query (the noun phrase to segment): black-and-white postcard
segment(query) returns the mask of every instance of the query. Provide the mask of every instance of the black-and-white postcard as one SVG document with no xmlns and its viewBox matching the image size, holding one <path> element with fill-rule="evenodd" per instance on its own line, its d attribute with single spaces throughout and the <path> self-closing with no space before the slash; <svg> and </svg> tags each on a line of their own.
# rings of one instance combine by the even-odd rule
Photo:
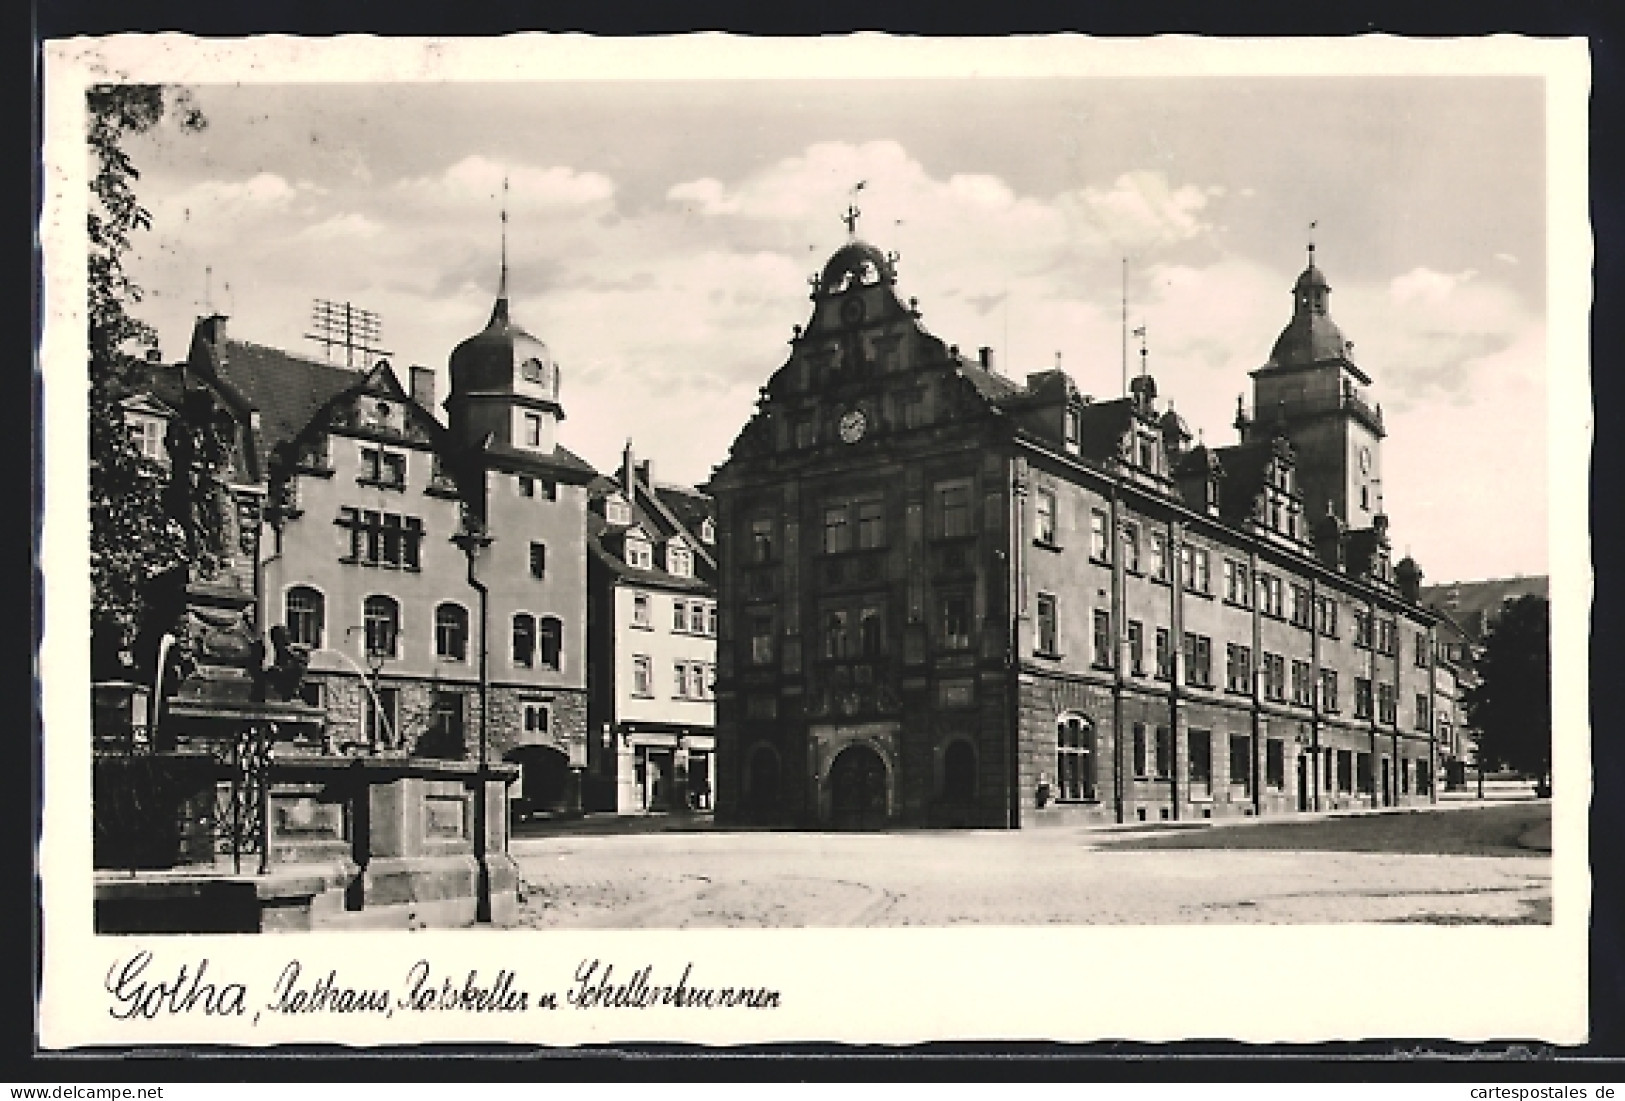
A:
<svg viewBox="0 0 1625 1101">
<path fill-rule="evenodd" d="M 162 34 L 48 42 L 44 86 L 44 798 L 42 1044 L 56 1050 L 95 1044 L 336 1044 L 1049 1040 L 1585 1039 L 1587 967 L 1589 307 L 1587 46 L 1580 40 L 942 38 L 520 35 L 489 39 L 198 39 Z"/>
</svg>

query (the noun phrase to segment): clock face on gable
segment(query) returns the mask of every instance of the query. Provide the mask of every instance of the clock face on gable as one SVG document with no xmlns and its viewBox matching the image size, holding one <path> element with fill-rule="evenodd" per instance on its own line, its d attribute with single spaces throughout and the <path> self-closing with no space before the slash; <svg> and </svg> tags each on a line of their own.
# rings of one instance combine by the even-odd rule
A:
<svg viewBox="0 0 1625 1101">
<path fill-rule="evenodd" d="M 842 440 L 849 444 L 857 443 L 864 435 L 867 425 L 866 417 L 861 410 L 851 410 L 842 416 L 839 423 L 839 433 Z"/>
</svg>

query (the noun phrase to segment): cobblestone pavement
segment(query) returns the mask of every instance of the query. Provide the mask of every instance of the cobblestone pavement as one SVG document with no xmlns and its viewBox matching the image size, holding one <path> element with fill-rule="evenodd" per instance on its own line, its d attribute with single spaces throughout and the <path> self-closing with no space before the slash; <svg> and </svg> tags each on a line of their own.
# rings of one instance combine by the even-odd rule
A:
<svg viewBox="0 0 1625 1101">
<path fill-rule="evenodd" d="M 1247 821 L 1198 829 L 1141 831 L 1046 829 L 1019 831 L 920 831 L 880 834 L 703 831 L 595 836 L 574 833 L 520 840 L 514 847 L 527 890 L 520 924 L 536 928 L 813 927 L 1068 924 L 1429 922 L 1457 924 L 1548 923 L 1551 912 L 1551 862 L 1539 848 L 1540 818 L 1549 807 L 1444 811 L 1295 821 Z M 1481 818 L 1486 850 L 1511 855 L 1468 855 L 1462 814 Z M 1385 836 L 1398 849 L 1428 848 L 1426 823 L 1434 819 L 1451 839 L 1444 852 L 1382 851 Z M 1508 836 L 1529 838 L 1522 850 L 1505 846 Z M 1348 834 L 1353 851 L 1341 851 L 1335 837 Z M 1292 849 L 1296 829 L 1306 846 Z"/>
</svg>

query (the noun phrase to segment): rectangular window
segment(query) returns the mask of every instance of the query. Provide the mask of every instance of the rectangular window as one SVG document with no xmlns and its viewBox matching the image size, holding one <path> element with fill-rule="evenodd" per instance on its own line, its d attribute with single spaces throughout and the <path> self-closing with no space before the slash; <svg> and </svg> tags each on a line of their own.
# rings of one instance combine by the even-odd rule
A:
<svg viewBox="0 0 1625 1101">
<path fill-rule="evenodd" d="M 1132 735 L 1133 763 L 1133 773 L 1136 778 L 1145 779 L 1148 774 L 1148 750 L 1145 724 L 1138 723 L 1133 724 Z"/>
<path fill-rule="evenodd" d="M 463 693 L 433 690 L 430 723 L 430 732 L 443 742 L 448 752 L 459 752 L 463 744 L 465 724 L 465 712 L 464 697 Z"/>
<path fill-rule="evenodd" d="M 1110 615 L 1108 611 L 1096 609 L 1093 613 L 1093 631 L 1094 665 L 1099 668 L 1115 668 L 1115 658 Z"/>
<path fill-rule="evenodd" d="M 1165 582 L 1169 580 L 1166 550 L 1166 537 L 1164 533 L 1158 531 L 1150 533 L 1149 546 L 1149 576 L 1156 580 Z"/>
<path fill-rule="evenodd" d="M 1378 684 L 1378 713 L 1379 722 L 1388 725 L 1397 725 L 1397 704 L 1395 687 L 1391 684 Z"/>
<path fill-rule="evenodd" d="M 1068 449 L 1075 452 L 1081 445 L 1081 437 L 1082 433 L 1081 424 L 1081 409 L 1069 406 L 1066 411 L 1064 422 L 1065 443 Z"/>
<path fill-rule="evenodd" d="M 689 623 L 687 603 L 679 599 L 673 601 L 673 633 L 687 633 Z"/>
<path fill-rule="evenodd" d="M 1251 651 L 1249 647 L 1236 644 L 1227 644 L 1227 675 L 1226 690 L 1233 693 L 1252 693 Z"/>
<path fill-rule="evenodd" d="M 1335 713 L 1339 710 L 1338 705 L 1338 678 L 1335 670 L 1321 670 L 1320 676 L 1321 700 L 1321 709 L 1327 712 Z"/>
<path fill-rule="evenodd" d="M 1394 655 L 1396 651 L 1397 633 L 1394 621 L 1384 619 L 1378 622 L 1377 648 L 1378 652 L 1385 655 Z"/>
<path fill-rule="evenodd" d="M 1418 693 L 1415 697 L 1415 730 L 1425 732 L 1431 728 L 1430 700 L 1428 695 L 1424 693 Z"/>
<path fill-rule="evenodd" d="M 1338 637 L 1338 604 L 1334 597 L 1321 597 L 1316 599 L 1316 626 L 1320 634 L 1327 637 Z"/>
<path fill-rule="evenodd" d="M 1303 661 L 1294 660 L 1291 666 L 1292 702 L 1302 706 L 1310 706 L 1313 701 L 1313 689 L 1310 663 Z"/>
<path fill-rule="evenodd" d="M 1362 752 L 1356 755 L 1356 776 L 1359 793 L 1370 794 L 1374 792 L 1374 782 L 1372 756 L 1368 753 Z"/>
<path fill-rule="evenodd" d="M 1252 744 L 1250 735 L 1240 734 L 1232 734 L 1229 739 L 1229 780 L 1231 784 L 1241 786 L 1246 794 L 1251 795 L 1252 767 Z"/>
<path fill-rule="evenodd" d="M 773 620 L 771 616 L 763 615 L 751 616 L 751 653 L 752 663 L 758 665 L 772 664 L 774 658 L 774 645 Z"/>
<path fill-rule="evenodd" d="M 849 645 L 849 619 L 848 612 L 842 608 L 826 612 L 824 619 L 824 644 L 823 653 L 826 658 L 839 659 L 848 657 Z"/>
<path fill-rule="evenodd" d="M 546 570 L 546 547 L 544 543 L 531 541 L 529 549 L 529 563 L 531 577 L 537 579 L 545 578 Z"/>
<path fill-rule="evenodd" d="M 1056 501 L 1055 494 L 1047 489 L 1038 489 L 1035 494 L 1034 533 L 1034 541 L 1045 546 L 1055 546 L 1055 521 Z"/>
<path fill-rule="evenodd" d="M 1256 577 L 1259 607 L 1262 614 L 1277 618 L 1283 616 L 1283 584 L 1281 578 L 1275 575 L 1258 573 Z"/>
<path fill-rule="evenodd" d="M 975 705 L 975 682 L 970 678 L 946 678 L 938 681 L 936 685 L 936 700 L 938 708 L 967 708 Z"/>
<path fill-rule="evenodd" d="M 1229 559 L 1224 561 L 1225 601 L 1242 606 L 1250 606 L 1251 598 L 1251 585 L 1249 575 L 1249 568 L 1246 563 Z"/>
<path fill-rule="evenodd" d="M 1356 677 L 1354 684 L 1354 714 L 1356 718 L 1368 719 L 1372 716 L 1373 710 L 1372 681 L 1368 678 Z"/>
<path fill-rule="evenodd" d="M 971 609 L 969 597 L 965 594 L 949 593 L 940 597 L 940 643 L 944 649 L 968 649 L 971 644 Z"/>
<path fill-rule="evenodd" d="M 674 665 L 674 698 L 685 699 L 689 696 L 690 686 L 689 669 L 687 663 L 682 661 L 676 661 Z"/>
<path fill-rule="evenodd" d="M 1138 523 L 1125 522 L 1123 526 L 1122 540 L 1124 569 L 1137 574 L 1140 570 L 1140 532 Z"/>
<path fill-rule="evenodd" d="M 633 683 L 632 690 L 634 695 L 645 697 L 652 696 L 652 659 L 647 655 L 633 655 Z"/>
<path fill-rule="evenodd" d="M 1310 627 L 1312 623 L 1312 609 L 1310 597 L 1310 590 L 1306 587 L 1294 584 L 1291 588 L 1292 599 L 1291 616 L 1291 622 L 1295 625 L 1302 627 Z"/>
<path fill-rule="evenodd" d="M 1037 598 L 1037 633 L 1036 644 L 1038 653 L 1047 656 L 1058 656 L 1058 613 L 1056 597 L 1049 594 L 1039 594 Z"/>
<path fill-rule="evenodd" d="M 1185 683 L 1192 686 L 1211 687 L 1211 640 L 1207 637 L 1188 632 L 1184 636 L 1184 659 L 1186 670 Z"/>
<path fill-rule="evenodd" d="M 1354 755 L 1352 750 L 1340 750 L 1336 752 L 1337 774 L 1337 787 L 1339 791 L 1348 792 L 1353 791 L 1353 763 Z"/>
<path fill-rule="evenodd" d="M 961 484 L 941 486 L 937 488 L 937 500 L 940 534 L 945 537 L 967 536 L 973 533 L 973 515 L 970 486 Z"/>
<path fill-rule="evenodd" d="M 1353 640 L 1355 647 L 1370 648 L 1373 640 L 1372 631 L 1372 618 L 1369 612 L 1358 609 L 1353 612 Z"/>
<path fill-rule="evenodd" d="M 700 602 L 694 602 L 689 605 L 689 619 L 688 632 L 697 635 L 705 635 L 706 617 L 706 606 Z"/>
<path fill-rule="evenodd" d="M 1182 584 L 1186 590 L 1206 595 L 1211 593 L 1210 565 L 1211 557 L 1208 549 L 1185 544 L 1180 549 Z"/>
<path fill-rule="evenodd" d="M 1424 795 L 1431 794 L 1432 786 L 1432 776 L 1430 762 L 1425 758 L 1417 758 L 1416 763 L 1416 789 L 1418 793 Z"/>
<path fill-rule="evenodd" d="M 642 592 L 633 594 L 633 605 L 632 622 L 634 626 L 643 627 L 652 627 L 650 597 Z"/>
<path fill-rule="evenodd" d="M 766 518 L 758 518 L 751 521 L 751 559 L 754 563 L 763 564 L 773 561 L 773 520 Z"/>
<path fill-rule="evenodd" d="M 884 502 L 877 500 L 861 501 L 856 504 L 858 548 L 863 549 L 882 548 L 885 544 L 885 531 Z"/>
<path fill-rule="evenodd" d="M 1157 627 L 1155 634 L 1156 679 L 1168 681 L 1173 680 L 1173 653 L 1169 628 Z"/>
<path fill-rule="evenodd" d="M 535 480 L 531 476 L 521 475 L 515 478 L 516 491 L 519 496 L 529 498 L 534 497 L 535 493 Z"/>
<path fill-rule="evenodd" d="M 1277 702 L 1284 701 L 1286 697 L 1286 660 L 1282 655 L 1265 652 L 1262 657 L 1263 685 L 1263 693 L 1266 699 Z"/>
<path fill-rule="evenodd" d="M 380 483 L 386 487 L 397 488 L 403 488 L 406 483 L 407 458 L 405 454 L 401 453 L 385 451 L 382 455 L 382 461 Z"/>
<path fill-rule="evenodd" d="M 542 420 L 539 414 L 532 413 L 524 413 L 524 445 L 531 448 L 540 448 L 542 440 Z"/>
<path fill-rule="evenodd" d="M 1282 789 L 1285 785 L 1285 743 L 1279 739 L 1266 739 L 1266 784 L 1270 789 Z"/>
<path fill-rule="evenodd" d="M 1057 752 L 1058 798 L 1063 801 L 1091 800 L 1095 798 L 1095 760 L 1094 729 L 1088 722 L 1075 716 L 1062 718 L 1057 727 Z"/>
<path fill-rule="evenodd" d="M 1429 663 L 1429 656 L 1428 637 L 1426 631 L 1417 631 L 1414 637 L 1415 644 L 1414 657 L 1414 664 L 1418 667 L 1427 667 Z"/>
<path fill-rule="evenodd" d="M 1135 676 L 1144 676 L 1144 651 L 1143 628 L 1141 622 L 1130 620 L 1127 625 L 1130 673 Z"/>
<path fill-rule="evenodd" d="M 1110 561 L 1107 527 L 1108 518 L 1105 512 L 1098 510 L 1092 510 L 1090 520 L 1090 558 L 1096 562 L 1105 563 Z"/>
<path fill-rule="evenodd" d="M 1156 779 L 1167 780 L 1172 776 L 1172 744 L 1169 729 L 1163 726 L 1158 726 L 1155 730 L 1155 757 L 1154 761 L 1155 775 Z"/>
<path fill-rule="evenodd" d="M 1211 793 L 1212 774 L 1211 761 L 1212 744 L 1210 731 L 1202 730 L 1191 730 L 1188 734 L 1188 779 L 1193 789 L 1192 794 L 1206 796 Z"/>
<path fill-rule="evenodd" d="M 718 631 L 718 606 L 714 603 L 707 606 L 706 611 L 706 627 L 705 632 L 708 636 L 715 637 Z"/>
<path fill-rule="evenodd" d="M 848 511 L 845 505 L 827 506 L 824 511 L 824 538 L 823 549 L 826 554 L 842 553 L 850 549 L 850 532 L 848 524 Z"/>
<path fill-rule="evenodd" d="M 371 510 L 357 510 L 349 507 L 342 509 L 338 524 L 349 529 L 349 555 L 340 560 L 365 565 L 415 570 L 419 568 L 423 530 L 421 519 Z"/>
</svg>

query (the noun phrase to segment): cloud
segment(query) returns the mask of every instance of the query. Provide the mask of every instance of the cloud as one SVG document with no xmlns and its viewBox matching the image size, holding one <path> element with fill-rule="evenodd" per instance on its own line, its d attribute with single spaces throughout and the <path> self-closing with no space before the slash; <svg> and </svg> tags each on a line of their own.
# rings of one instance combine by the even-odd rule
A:
<svg viewBox="0 0 1625 1101">
<path fill-rule="evenodd" d="M 539 167 L 502 161 L 471 154 L 436 174 L 397 181 L 394 191 L 407 201 L 435 207 L 472 211 L 489 209 L 490 204 L 501 199 L 505 178 L 508 185 L 508 201 L 510 210 L 544 211 L 550 209 L 567 210 L 606 203 L 614 196 L 615 183 L 602 174 L 559 166 Z"/>
<path fill-rule="evenodd" d="M 1469 282 L 1478 274 L 1473 268 L 1459 273 L 1443 273 L 1423 267 L 1418 267 L 1407 273 L 1394 277 L 1389 284 L 1390 295 L 1395 302 L 1403 304 L 1419 300 L 1434 303 L 1442 302 L 1455 290 Z"/>
<path fill-rule="evenodd" d="M 1515 255 L 1504 252 L 1498 252 L 1493 255 L 1496 260 L 1509 265 L 1516 265 L 1520 262 Z"/>
<path fill-rule="evenodd" d="M 320 243 L 376 237 L 384 231 L 383 225 L 364 214 L 355 212 L 334 215 L 304 228 L 296 235 L 301 240 Z"/>
</svg>

